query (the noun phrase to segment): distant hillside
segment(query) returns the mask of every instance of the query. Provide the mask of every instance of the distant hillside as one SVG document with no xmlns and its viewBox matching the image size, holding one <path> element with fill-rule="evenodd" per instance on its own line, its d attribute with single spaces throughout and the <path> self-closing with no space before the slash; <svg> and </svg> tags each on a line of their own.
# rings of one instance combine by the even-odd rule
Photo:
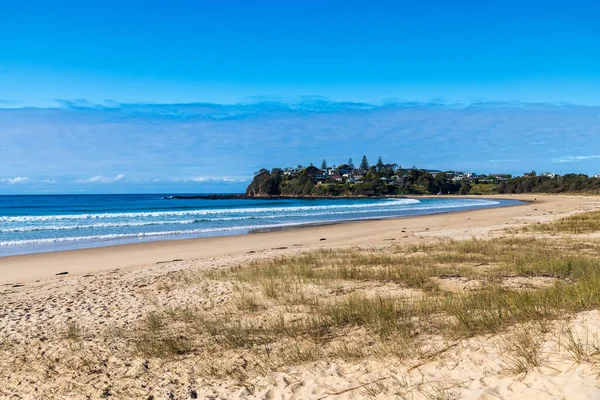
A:
<svg viewBox="0 0 600 400">
<path fill-rule="evenodd" d="M 410 194 L 467 194 L 470 190 L 470 183 L 466 181 L 456 181 L 451 174 L 440 172 L 433 174 L 427 171 L 418 169 L 397 169 L 392 165 L 371 166 L 364 169 L 352 169 L 345 165 L 334 168 L 328 168 L 320 169 L 313 166 L 291 170 L 285 170 L 277 168 L 270 171 L 265 169 L 259 170 L 245 192 L 248 197 L 265 197 L 282 196 L 299 197 L 362 196 L 380 196 Z"/>
</svg>

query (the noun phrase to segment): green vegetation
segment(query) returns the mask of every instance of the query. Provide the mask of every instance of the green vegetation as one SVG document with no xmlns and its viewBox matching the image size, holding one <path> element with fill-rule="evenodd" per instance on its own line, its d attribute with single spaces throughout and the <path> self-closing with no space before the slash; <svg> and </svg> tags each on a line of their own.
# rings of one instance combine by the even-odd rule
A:
<svg viewBox="0 0 600 400">
<path fill-rule="evenodd" d="M 478 195 L 488 195 L 497 194 L 498 192 L 498 185 L 496 184 L 491 183 L 487 184 L 483 184 L 479 183 L 481 184 L 472 184 L 470 189 L 469 194 Z"/>
<path fill-rule="evenodd" d="M 532 173 L 528 176 L 512 178 L 505 182 L 501 182 L 498 187 L 498 193 L 510 193 L 514 194 L 527 193 L 600 193 L 600 179 L 591 177 L 584 174 L 568 174 L 561 176 L 557 176 L 553 178 L 545 176 L 538 176 Z"/>
<path fill-rule="evenodd" d="M 366 155 L 364 155 L 361 161 L 360 167 L 358 167 L 362 170 L 368 170 L 369 168 L 369 164 Z"/>
<path fill-rule="evenodd" d="M 251 196 L 377 196 L 409 194 L 469 194 L 471 187 L 467 181 L 455 182 L 452 174 L 442 172 L 434 174 L 427 171 L 414 168 L 406 170 L 400 168 L 395 164 L 385 164 L 380 156 L 376 165 L 370 167 L 366 157 L 363 157 L 359 169 L 353 169 L 352 160 L 331 170 L 321 169 L 311 166 L 290 172 L 277 168 L 270 171 L 263 169 L 258 172 L 247 189 L 246 195 Z M 326 167 L 327 163 L 324 159 L 321 165 Z"/>
<path fill-rule="evenodd" d="M 448 172 L 418 169 L 414 166 L 409 169 L 403 169 L 396 164 L 386 164 L 380 156 L 375 165 L 370 165 L 365 155 L 356 169 L 352 160 L 335 168 L 328 167 L 326 160 L 321 161 L 321 170 L 313 166 L 302 168 L 284 170 L 277 168 L 270 170 L 263 169 L 256 173 L 253 181 L 247 188 L 246 195 L 251 196 L 378 196 L 412 194 L 446 194 L 479 195 L 532 193 L 585 193 L 596 194 L 600 193 L 600 178 L 588 176 L 584 174 L 568 174 L 561 176 L 551 174 L 537 175 L 534 170 L 521 177 L 513 177 L 508 174 L 476 175 L 453 171 Z"/>
</svg>

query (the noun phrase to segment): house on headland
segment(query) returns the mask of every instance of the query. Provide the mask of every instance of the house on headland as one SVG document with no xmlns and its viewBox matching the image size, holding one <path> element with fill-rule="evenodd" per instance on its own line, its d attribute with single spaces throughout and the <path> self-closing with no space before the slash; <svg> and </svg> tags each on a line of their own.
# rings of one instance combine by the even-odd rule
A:
<svg viewBox="0 0 600 400">
<path fill-rule="evenodd" d="M 425 169 L 423 171 L 427 172 L 433 176 L 434 178 L 437 174 L 441 173 L 441 170 Z"/>
<path fill-rule="evenodd" d="M 493 178 L 498 182 L 504 182 L 506 181 L 511 177 L 507 174 L 490 174 L 489 176 Z"/>
</svg>

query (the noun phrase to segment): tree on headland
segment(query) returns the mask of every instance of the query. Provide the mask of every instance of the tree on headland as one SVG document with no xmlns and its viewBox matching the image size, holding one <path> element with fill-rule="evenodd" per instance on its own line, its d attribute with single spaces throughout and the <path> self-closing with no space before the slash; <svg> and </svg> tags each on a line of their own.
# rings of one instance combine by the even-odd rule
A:
<svg viewBox="0 0 600 400">
<path fill-rule="evenodd" d="M 369 168 L 369 164 L 366 155 L 363 155 L 363 157 L 360 165 L 360 169 L 363 170 L 368 170 Z"/>
<path fill-rule="evenodd" d="M 255 176 L 252 182 L 248 187 L 246 191 L 246 195 L 251 196 L 276 196 L 280 194 L 280 190 L 279 188 L 283 178 L 281 169 L 275 168 L 270 172 L 265 169 L 261 169 Z"/>
<path fill-rule="evenodd" d="M 321 169 L 323 170 L 327 169 L 327 163 L 325 159 L 324 158 L 321 165 Z"/>
<path fill-rule="evenodd" d="M 459 194 L 464 195 L 468 195 L 471 190 L 472 187 L 469 181 L 463 181 L 460 183 Z"/>
<path fill-rule="evenodd" d="M 284 173 L 279 167 L 272 170 L 261 169 L 256 175 L 245 193 L 250 197 L 277 196 L 378 196 L 410 194 L 448 194 L 455 193 L 466 194 L 472 191 L 468 181 L 455 182 L 453 173 L 438 173 L 434 176 L 430 172 L 418 169 L 398 170 L 396 164 L 385 164 L 380 160 L 374 166 L 369 166 L 365 156 L 360 167 L 367 167 L 362 177 L 344 175 L 350 172 L 347 164 L 340 164 L 331 177 L 325 180 L 320 169 L 313 165 Z M 512 193 L 546 191 L 589 191 L 600 192 L 600 179 L 590 178 L 584 175 L 571 174 L 563 177 L 552 178 L 543 176 L 513 179 L 500 183 L 499 192 Z"/>
<path fill-rule="evenodd" d="M 347 168 L 354 169 L 354 166 L 352 158 L 349 158 L 347 165 L 349 167 Z"/>
<path fill-rule="evenodd" d="M 378 159 L 376 166 L 378 172 L 381 172 L 385 165 L 384 164 L 382 160 L 381 155 Z"/>
</svg>

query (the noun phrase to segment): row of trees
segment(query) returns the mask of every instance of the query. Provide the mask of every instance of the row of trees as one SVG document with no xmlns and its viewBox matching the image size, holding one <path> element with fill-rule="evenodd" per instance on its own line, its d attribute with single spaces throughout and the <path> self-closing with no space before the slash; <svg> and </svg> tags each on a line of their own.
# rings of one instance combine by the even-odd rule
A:
<svg viewBox="0 0 600 400">
<path fill-rule="evenodd" d="M 378 172 L 387 167 L 388 166 L 392 166 L 397 167 L 397 164 L 384 164 L 382 159 L 383 158 L 379 157 L 377 162 L 374 166 Z M 363 155 L 361 162 L 359 165 L 358 169 L 363 170 L 369 170 L 370 165 L 366 156 L 367 155 Z M 355 166 L 351 157 L 346 164 L 342 164 L 338 166 L 337 169 L 355 169 Z M 328 168 L 327 162 L 324 158 L 321 164 L 321 169 L 324 170 Z M 333 168 L 336 168 L 334 165 Z"/>
<path fill-rule="evenodd" d="M 537 176 L 531 173 L 528 177 L 515 177 L 505 182 L 501 182 L 498 186 L 498 193 L 505 193 L 514 194 L 523 193 L 554 193 L 579 192 L 600 193 L 600 179 L 589 177 L 584 174 L 568 174 L 554 178 L 543 176 Z"/>
</svg>

